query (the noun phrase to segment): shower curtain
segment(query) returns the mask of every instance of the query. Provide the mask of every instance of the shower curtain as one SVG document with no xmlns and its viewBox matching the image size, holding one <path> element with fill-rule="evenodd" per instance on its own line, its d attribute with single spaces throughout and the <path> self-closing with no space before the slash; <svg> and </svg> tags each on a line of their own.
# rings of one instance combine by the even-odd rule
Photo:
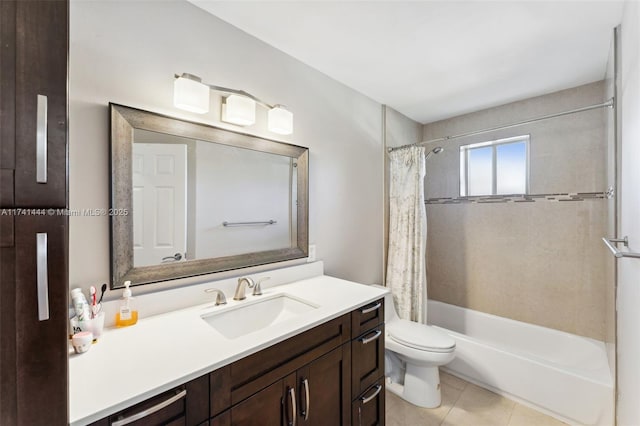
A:
<svg viewBox="0 0 640 426">
<path fill-rule="evenodd" d="M 426 234 L 426 213 L 424 200 L 425 148 L 415 146 L 390 152 L 389 225 L 389 242 L 386 285 L 392 293 L 398 314 L 401 318 L 426 324 L 426 281 L 425 258 Z"/>
</svg>

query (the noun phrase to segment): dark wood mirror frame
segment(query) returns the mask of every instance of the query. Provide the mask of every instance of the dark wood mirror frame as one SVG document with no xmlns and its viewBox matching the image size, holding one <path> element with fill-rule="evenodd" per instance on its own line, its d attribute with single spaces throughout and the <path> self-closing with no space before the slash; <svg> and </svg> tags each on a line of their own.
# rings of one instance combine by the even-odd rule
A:
<svg viewBox="0 0 640 426">
<path fill-rule="evenodd" d="M 184 120 L 116 104 L 110 103 L 110 167 L 111 171 L 110 204 L 111 212 L 128 212 L 122 215 L 110 214 L 111 289 L 121 288 L 127 279 L 134 285 L 146 284 L 279 262 L 307 257 L 308 253 L 308 178 L 309 152 L 307 148 L 223 129 L 208 125 Z M 297 159 L 297 240 L 296 247 L 250 253 L 216 258 L 192 260 L 181 262 L 139 267 L 134 267 L 133 252 L 132 181 L 132 148 L 134 129 L 138 129 L 167 134 L 286 156 Z"/>
</svg>

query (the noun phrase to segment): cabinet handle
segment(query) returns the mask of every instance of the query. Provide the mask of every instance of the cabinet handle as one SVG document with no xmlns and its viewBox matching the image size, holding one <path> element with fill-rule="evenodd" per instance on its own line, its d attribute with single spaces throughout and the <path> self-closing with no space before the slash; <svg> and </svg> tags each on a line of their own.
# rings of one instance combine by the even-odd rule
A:
<svg viewBox="0 0 640 426">
<path fill-rule="evenodd" d="M 376 330 L 372 333 L 374 334 L 370 337 L 366 337 L 364 336 L 359 339 L 360 340 L 362 344 L 367 344 L 378 339 L 381 336 L 382 332 L 381 330 Z"/>
<path fill-rule="evenodd" d="M 47 145 L 48 141 L 47 126 L 47 108 L 47 96 L 37 94 L 37 118 L 36 141 L 36 183 L 47 183 Z"/>
<path fill-rule="evenodd" d="M 309 386 L 309 382 L 307 378 L 302 379 L 302 385 L 304 386 L 305 404 L 305 408 L 301 410 L 301 414 L 304 418 L 305 421 L 307 421 L 309 416 L 310 400 Z"/>
<path fill-rule="evenodd" d="M 131 423 L 140 419 L 148 416 L 177 401 L 181 399 L 186 397 L 187 391 L 188 390 L 184 389 L 175 395 L 164 401 L 154 406 L 140 412 L 132 415 L 128 417 L 119 419 L 111 423 L 112 426 L 123 426 Z"/>
<path fill-rule="evenodd" d="M 361 314 L 366 314 L 374 311 L 378 309 L 383 305 L 381 304 L 383 303 L 379 302 L 375 305 L 367 308 L 361 308 L 360 310 Z"/>
<path fill-rule="evenodd" d="M 382 385 L 379 384 L 374 387 L 376 388 L 374 392 L 371 396 L 367 397 L 363 396 L 360 398 L 361 402 L 363 405 L 366 404 L 372 400 L 379 394 L 382 389 Z"/>
<path fill-rule="evenodd" d="M 37 286 L 38 315 L 39 321 L 44 321 L 49 319 L 48 281 L 48 256 L 47 233 L 37 233 L 36 238 L 36 264 Z"/>
<path fill-rule="evenodd" d="M 287 420 L 287 424 L 290 426 L 296 426 L 297 422 L 297 407 L 295 393 L 295 389 L 290 387 L 289 386 L 288 391 L 288 392 L 290 400 L 290 404 L 292 408 L 292 418 Z"/>
</svg>

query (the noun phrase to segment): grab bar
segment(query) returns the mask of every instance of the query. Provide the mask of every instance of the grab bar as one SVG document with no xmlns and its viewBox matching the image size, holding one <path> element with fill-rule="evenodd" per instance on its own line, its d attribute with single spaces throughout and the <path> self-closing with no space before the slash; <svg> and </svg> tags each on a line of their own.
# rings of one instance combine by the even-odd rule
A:
<svg viewBox="0 0 640 426">
<path fill-rule="evenodd" d="M 277 221 L 275 220 L 269 220 L 268 221 L 264 221 L 242 222 L 230 222 L 224 221 L 223 224 L 224 227 L 242 226 L 263 225 L 272 225 L 277 223 Z"/>
<path fill-rule="evenodd" d="M 617 243 L 623 243 L 625 247 L 629 247 L 628 237 L 626 236 L 623 238 L 609 238 L 603 237 L 602 239 L 605 244 L 616 258 L 628 257 L 633 258 L 640 258 L 640 253 L 632 252 L 624 252 L 619 250 L 615 245 Z"/>
</svg>

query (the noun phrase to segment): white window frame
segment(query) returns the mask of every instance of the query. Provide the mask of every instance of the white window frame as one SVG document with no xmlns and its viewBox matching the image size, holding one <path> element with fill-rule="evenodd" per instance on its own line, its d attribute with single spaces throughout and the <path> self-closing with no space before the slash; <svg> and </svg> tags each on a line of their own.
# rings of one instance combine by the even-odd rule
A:
<svg viewBox="0 0 640 426">
<path fill-rule="evenodd" d="M 497 194 L 497 146 L 504 145 L 516 142 L 525 142 L 525 153 L 526 157 L 525 162 L 526 169 L 525 174 L 525 194 L 530 194 L 530 134 L 512 137 L 499 139 L 483 142 L 465 145 L 460 146 L 460 157 L 459 192 L 461 197 L 467 197 L 469 185 L 469 160 L 470 152 L 475 149 L 490 146 L 492 147 L 492 189 L 491 194 L 484 194 L 480 196 L 513 195 L 515 194 Z"/>
</svg>

